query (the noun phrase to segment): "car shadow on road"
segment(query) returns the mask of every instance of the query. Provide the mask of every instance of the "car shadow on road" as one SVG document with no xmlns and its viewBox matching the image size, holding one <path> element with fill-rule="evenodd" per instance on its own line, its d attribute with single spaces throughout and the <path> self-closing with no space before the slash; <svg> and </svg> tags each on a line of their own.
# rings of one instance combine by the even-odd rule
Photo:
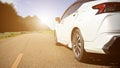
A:
<svg viewBox="0 0 120 68">
<path fill-rule="evenodd" d="M 120 56 L 114 56 L 116 55 L 112 56 L 114 55 L 108 55 L 96 54 L 88 53 L 87 57 L 86 58 L 84 62 L 83 60 L 83 63 L 88 64 L 95 65 L 106 66 L 110 66 L 110 68 L 120 68 Z M 57 46 L 63 46 L 69 49 L 69 50 L 73 50 L 69 48 L 68 47 L 63 45 L 63 44 L 58 43 Z"/>
<path fill-rule="evenodd" d="M 110 66 L 110 68 L 120 68 L 120 56 L 116 56 L 108 55 L 94 54 L 89 54 L 86 59 L 83 63 L 91 64 L 98 65 L 106 66 Z"/>
</svg>

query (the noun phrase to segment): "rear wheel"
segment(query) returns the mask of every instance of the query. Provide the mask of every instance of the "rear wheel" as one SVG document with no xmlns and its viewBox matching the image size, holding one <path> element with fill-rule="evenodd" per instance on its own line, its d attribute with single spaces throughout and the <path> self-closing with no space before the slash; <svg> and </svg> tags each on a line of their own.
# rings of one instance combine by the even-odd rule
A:
<svg viewBox="0 0 120 68">
<path fill-rule="evenodd" d="M 84 61 L 85 60 L 86 52 L 84 50 L 84 41 L 83 40 L 79 29 L 75 29 L 72 34 L 72 39 L 71 37 L 72 44 L 72 48 L 75 58 L 79 61 Z"/>
</svg>

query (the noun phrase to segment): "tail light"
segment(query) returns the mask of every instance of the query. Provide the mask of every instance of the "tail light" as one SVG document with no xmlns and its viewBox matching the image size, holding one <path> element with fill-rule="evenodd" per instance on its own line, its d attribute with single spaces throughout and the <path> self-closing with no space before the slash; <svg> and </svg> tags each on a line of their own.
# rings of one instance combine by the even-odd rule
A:
<svg viewBox="0 0 120 68">
<path fill-rule="evenodd" d="M 120 11 L 120 2 L 108 2 L 100 4 L 99 4 L 92 7 L 94 9 L 98 9 L 98 12 L 95 14 L 107 13 L 112 12 L 116 12 Z"/>
</svg>

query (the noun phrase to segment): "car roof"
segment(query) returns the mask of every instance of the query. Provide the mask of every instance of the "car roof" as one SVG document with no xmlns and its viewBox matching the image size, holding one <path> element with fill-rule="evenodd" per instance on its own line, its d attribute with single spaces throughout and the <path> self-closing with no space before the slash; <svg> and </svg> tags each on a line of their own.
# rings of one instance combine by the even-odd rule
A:
<svg viewBox="0 0 120 68">
<path fill-rule="evenodd" d="M 93 0 L 76 0 L 79 1 L 95 1 Z"/>
<path fill-rule="evenodd" d="M 88 1 L 96 1 L 94 0 L 76 0 L 79 1 L 85 2 Z"/>
<path fill-rule="evenodd" d="M 96 1 L 94 0 L 78 0 L 72 4 L 79 2 L 82 2 L 83 3 L 91 1 Z"/>
</svg>

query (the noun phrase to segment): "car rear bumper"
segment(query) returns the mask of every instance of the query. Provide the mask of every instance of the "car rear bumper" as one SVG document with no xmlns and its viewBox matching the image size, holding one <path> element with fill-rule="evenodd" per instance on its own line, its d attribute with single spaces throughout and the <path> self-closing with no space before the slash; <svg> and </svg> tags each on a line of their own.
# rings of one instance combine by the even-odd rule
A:
<svg viewBox="0 0 120 68">
<path fill-rule="evenodd" d="M 95 40 L 90 42 L 85 42 L 84 44 L 86 45 L 84 47 L 86 52 L 94 53 L 105 54 L 111 54 L 116 53 L 116 54 L 120 52 L 120 33 L 102 33 L 104 34 L 100 34 Z"/>
<path fill-rule="evenodd" d="M 103 49 L 106 54 L 120 54 L 120 35 L 118 36 L 113 36 L 111 40 L 107 43 L 104 45 Z"/>
</svg>

